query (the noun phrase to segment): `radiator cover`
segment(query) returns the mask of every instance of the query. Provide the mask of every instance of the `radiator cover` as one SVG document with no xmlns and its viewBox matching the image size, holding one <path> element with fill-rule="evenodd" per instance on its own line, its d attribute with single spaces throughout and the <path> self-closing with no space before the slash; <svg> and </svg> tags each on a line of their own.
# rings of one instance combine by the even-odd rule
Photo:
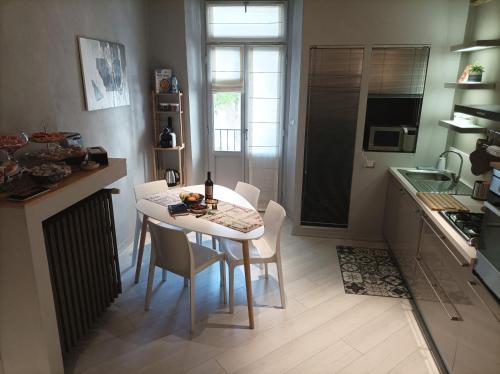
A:
<svg viewBox="0 0 500 374">
<path fill-rule="evenodd" d="M 68 355 L 77 344 L 80 338 L 88 332 L 99 317 L 121 292 L 121 284 L 111 190 L 103 189 L 44 221 L 43 227 L 56 313 L 61 346 L 63 355 Z"/>
</svg>

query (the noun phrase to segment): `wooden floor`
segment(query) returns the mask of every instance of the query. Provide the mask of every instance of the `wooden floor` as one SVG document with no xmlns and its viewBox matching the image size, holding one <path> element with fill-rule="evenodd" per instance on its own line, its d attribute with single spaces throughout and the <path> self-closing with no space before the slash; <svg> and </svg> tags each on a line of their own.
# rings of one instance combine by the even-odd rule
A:
<svg viewBox="0 0 500 374">
<path fill-rule="evenodd" d="M 236 306 L 234 315 L 228 314 L 228 308 L 223 304 L 219 284 L 219 269 L 217 264 L 197 276 L 197 332 L 191 337 L 188 332 L 188 314 L 189 293 L 181 278 L 169 273 L 166 282 L 161 283 L 161 272 L 157 270 L 151 310 L 144 312 L 144 300 L 149 247 L 147 247 L 140 284 L 133 285 L 133 268 L 125 269 L 130 263 L 130 253 L 123 254 L 121 261 L 124 292 L 74 354 L 67 361 L 67 372 L 76 373 L 324 373 L 435 373 L 437 370 L 415 320 L 408 300 L 370 296 L 345 295 L 335 248 L 337 244 L 357 244 L 333 239 L 290 236 L 290 222 L 286 222 L 282 238 L 283 263 L 288 305 L 285 310 L 281 309 L 275 267 L 270 265 L 270 277 L 266 281 L 260 268 L 255 266 L 252 270 L 256 330 L 249 330 L 242 268 L 238 268 L 235 277 Z M 362 245 L 376 247 L 376 243 Z"/>
</svg>

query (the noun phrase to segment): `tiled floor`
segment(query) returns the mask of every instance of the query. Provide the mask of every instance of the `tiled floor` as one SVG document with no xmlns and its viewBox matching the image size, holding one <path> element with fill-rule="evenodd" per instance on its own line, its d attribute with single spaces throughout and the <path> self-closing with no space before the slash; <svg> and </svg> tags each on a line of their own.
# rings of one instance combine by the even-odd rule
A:
<svg viewBox="0 0 500 374">
<path fill-rule="evenodd" d="M 280 301 L 274 266 L 270 266 L 270 277 L 266 281 L 259 267 L 253 267 L 252 272 L 255 306 L 256 330 L 248 330 L 243 271 L 239 268 L 235 277 L 236 303 L 235 313 L 231 315 L 223 304 L 219 286 L 219 268 L 216 264 L 197 277 L 197 332 L 191 337 L 188 332 L 188 313 L 189 293 L 181 278 L 169 273 L 167 282 L 161 283 L 161 271 L 157 271 L 151 311 L 144 312 L 144 300 L 148 257 L 144 261 L 141 283 L 133 285 L 133 268 L 124 269 L 130 262 L 130 253 L 124 254 L 121 259 L 124 292 L 68 362 L 66 371 L 74 373 L 302 373 L 433 373 L 437 370 L 413 316 L 408 300 L 371 296 L 345 295 L 335 249 L 338 244 L 357 244 L 350 242 L 328 239 L 290 236 L 290 223 L 287 221 L 282 237 L 283 264 L 288 304 L 285 310 L 279 307 Z"/>
</svg>

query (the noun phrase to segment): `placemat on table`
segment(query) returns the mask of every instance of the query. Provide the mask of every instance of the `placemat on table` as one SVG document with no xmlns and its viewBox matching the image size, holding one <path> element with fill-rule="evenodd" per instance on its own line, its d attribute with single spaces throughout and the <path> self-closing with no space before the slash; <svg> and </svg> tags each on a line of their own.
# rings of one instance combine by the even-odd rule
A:
<svg viewBox="0 0 500 374">
<path fill-rule="evenodd" d="M 219 200 L 218 206 L 218 210 L 209 210 L 207 214 L 199 218 L 204 219 L 235 230 L 240 232 L 247 233 L 263 225 L 262 219 L 260 215 L 257 211 L 239 206 Z M 180 192 L 190 192 L 179 188 L 168 190 L 167 192 L 157 193 L 145 198 L 147 200 L 168 208 L 169 205 L 181 203 L 179 195 Z"/>
<path fill-rule="evenodd" d="M 145 200 L 147 200 L 158 204 L 167 207 L 170 205 L 181 203 L 181 198 L 180 200 L 179 193 L 182 192 L 187 192 L 180 189 L 171 189 L 166 192 L 156 193 L 152 195 L 145 198 Z"/>
<path fill-rule="evenodd" d="M 260 215 L 257 211 L 239 206 L 219 200 L 218 206 L 218 210 L 210 210 L 209 213 L 199 218 L 216 223 L 243 233 L 247 233 L 263 225 L 262 219 Z"/>
</svg>

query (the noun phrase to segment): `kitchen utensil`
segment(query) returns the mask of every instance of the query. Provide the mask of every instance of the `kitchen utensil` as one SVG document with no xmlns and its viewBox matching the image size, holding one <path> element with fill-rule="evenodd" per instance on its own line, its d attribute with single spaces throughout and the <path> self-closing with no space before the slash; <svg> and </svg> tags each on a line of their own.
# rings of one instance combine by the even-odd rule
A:
<svg viewBox="0 0 500 374">
<path fill-rule="evenodd" d="M 432 210 L 451 210 L 468 211 L 468 209 L 451 195 L 447 194 L 417 192 L 417 196 Z"/>
<path fill-rule="evenodd" d="M 482 201 L 486 200 L 488 191 L 489 189 L 490 183 L 486 181 L 476 180 L 478 181 L 475 181 L 471 195 L 472 198 L 476 200 L 482 200 Z"/>
<path fill-rule="evenodd" d="M 492 157 L 487 153 L 485 147 L 480 146 L 468 156 L 471 163 L 471 172 L 475 175 L 480 175 L 489 171 L 491 167 L 490 167 L 489 163 L 490 163 Z"/>
<path fill-rule="evenodd" d="M 178 171 L 174 169 L 166 169 L 165 172 L 165 179 L 169 187 L 173 187 L 177 185 L 180 180 L 180 175 Z"/>
</svg>

